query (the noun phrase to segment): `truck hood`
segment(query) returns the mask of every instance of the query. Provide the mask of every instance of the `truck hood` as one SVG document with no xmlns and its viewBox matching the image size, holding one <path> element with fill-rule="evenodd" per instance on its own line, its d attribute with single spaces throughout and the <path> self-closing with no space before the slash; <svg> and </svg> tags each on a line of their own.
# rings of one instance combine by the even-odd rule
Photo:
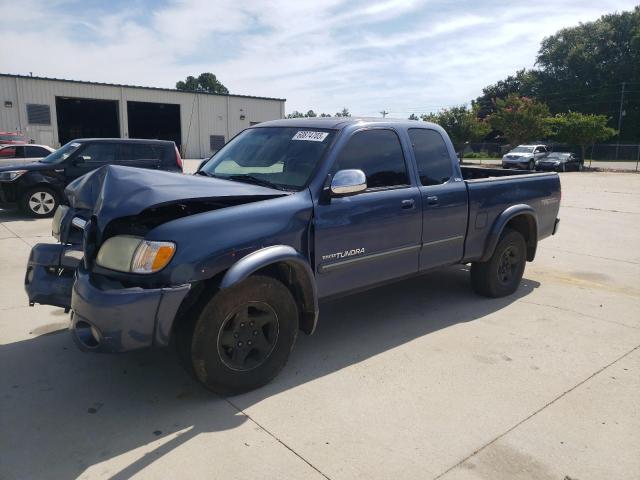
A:
<svg viewBox="0 0 640 480">
<path fill-rule="evenodd" d="M 100 231 L 111 221 L 117 218 L 137 215 L 145 210 L 171 204 L 204 201 L 229 200 L 232 205 L 245 201 L 250 202 L 283 196 L 289 194 L 279 190 L 233 181 L 121 166 L 108 165 L 93 171 L 75 180 L 66 187 L 65 193 L 71 208 L 90 211 L 97 221 L 97 226 Z"/>
</svg>

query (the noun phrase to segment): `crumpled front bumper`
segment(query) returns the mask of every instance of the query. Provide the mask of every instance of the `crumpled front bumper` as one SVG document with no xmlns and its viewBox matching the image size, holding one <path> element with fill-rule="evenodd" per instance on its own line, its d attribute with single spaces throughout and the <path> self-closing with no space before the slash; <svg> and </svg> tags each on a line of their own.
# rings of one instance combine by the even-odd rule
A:
<svg viewBox="0 0 640 480">
<path fill-rule="evenodd" d="M 70 329 L 76 342 L 81 349 L 102 352 L 122 352 L 154 346 L 168 346 L 172 326 L 179 307 L 190 288 L 189 284 L 173 287 L 150 289 L 137 287 L 127 288 L 111 288 L 107 285 L 100 285 L 93 282 L 89 273 L 81 265 L 77 270 L 71 299 L 72 317 Z"/>
<path fill-rule="evenodd" d="M 82 252 L 76 246 L 57 244 L 38 244 L 32 248 L 25 277 L 25 288 L 31 305 L 37 303 L 57 306 L 72 310 L 70 330 L 75 341 L 82 350 L 101 352 L 121 352 L 149 347 L 168 345 L 173 323 L 179 307 L 190 288 L 189 284 L 172 287 L 150 289 L 138 287 L 125 288 L 121 284 L 97 277 L 93 280 L 80 260 Z"/>
</svg>

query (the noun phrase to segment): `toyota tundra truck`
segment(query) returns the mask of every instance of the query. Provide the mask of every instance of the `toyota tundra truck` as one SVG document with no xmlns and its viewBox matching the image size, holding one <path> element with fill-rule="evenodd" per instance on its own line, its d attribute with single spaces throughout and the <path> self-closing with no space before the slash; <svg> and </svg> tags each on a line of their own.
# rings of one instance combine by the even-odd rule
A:
<svg viewBox="0 0 640 480">
<path fill-rule="evenodd" d="M 489 298 L 510 295 L 519 287 L 526 263 L 534 260 L 539 241 L 557 232 L 561 192 L 558 174 L 460 166 L 446 131 L 433 123 L 383 119 L 325 118 L 279 120 L 261 123 L 245 130 L 199 167 L 194 176 L 109 165 L 76 179 L 65 190 L 65 201 L 54 217 L 52 230 L 59 243 L 33 246 L 24 281 L 30 304 L 50 304 L 70 310 L 70 331 L 78 347 L 89 352 L 119 352 L 175 345 L 182 362 L 202 385 L 220 394 L 235 394 L 260 387 L 276 376 L 286 363 L 299 331 L 312 335 L 317 326 L 320 300 L 367 289 L 454 264 L 470 264 L 470 280 L 474 291 Z"/>
</svg>

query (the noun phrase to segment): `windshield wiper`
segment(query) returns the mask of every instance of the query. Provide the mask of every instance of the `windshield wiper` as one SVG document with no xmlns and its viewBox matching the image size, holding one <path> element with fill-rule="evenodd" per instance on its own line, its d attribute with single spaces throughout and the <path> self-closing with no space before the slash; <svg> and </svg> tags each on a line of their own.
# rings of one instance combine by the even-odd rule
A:
<svg viewBox="0 0 640 480">
<path fill-rule="evenodd" d="M 252 175 L 238 174 L 228 175 L 216 177 L 217 178 L 221 178 L 228 179 L 241 182 L 249 183 L 274 189 L 287 191 L 291 189 L 285 187 L 285 186 L 273 183 L 261 178 Z"/>
</svg>

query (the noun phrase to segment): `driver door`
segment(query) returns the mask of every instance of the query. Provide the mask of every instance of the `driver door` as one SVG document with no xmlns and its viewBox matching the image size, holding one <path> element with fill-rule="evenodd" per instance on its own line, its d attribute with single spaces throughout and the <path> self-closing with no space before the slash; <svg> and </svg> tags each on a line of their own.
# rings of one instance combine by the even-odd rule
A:
<svg viewBox="0 0 640 480">
<path fill-rule="evenodd" d="M 319 297 L 324 297 L 372 285 L 414 273 L 418 270 L 422 223 L 420 193 L 417 187 L 411 184 L 404 153 L 399 137 L 394 130 L 380 128 L 356 131 L 338 155 L 333 171 L 348 169 L 360 169 L 366 174 L 367 190 L 352 196 L 339 197 L 333 196 L 316 204 L 314 213 L 315 243 L 315 262 Z"/>
<path fill-rule="evenodd" d="M 65 172 L 68 182 L 102 166 L 115 163 L 116 155 L 116 144 L 105 142 L 98 142 L 94 143 L 90 143 L 80 149 L 65 162 L 67 162 Z"/>
</svg>

